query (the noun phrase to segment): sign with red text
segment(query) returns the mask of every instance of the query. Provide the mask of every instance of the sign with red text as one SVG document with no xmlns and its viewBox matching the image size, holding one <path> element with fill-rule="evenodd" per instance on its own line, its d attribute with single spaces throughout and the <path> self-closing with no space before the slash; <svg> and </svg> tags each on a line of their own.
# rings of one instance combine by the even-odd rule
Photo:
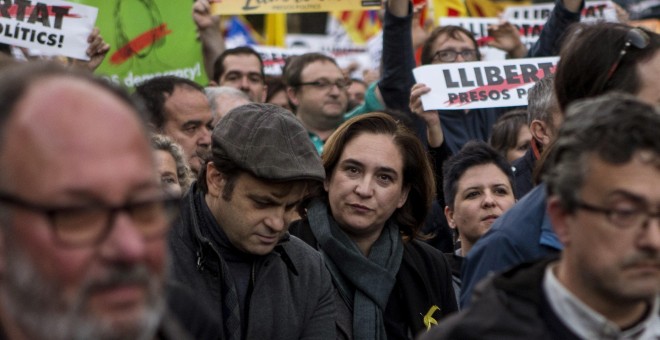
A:
<svg viewBox="0 0 660 340">
<path fill-rule="evenodd" d="M 535 82 L 547 75 L 555 72 L 559 57 L 516 59 L 498 61 L 454 63 L 427 65 L 416 68 L 413 71 L 417 83 L 423 83 L 432 89 L 429 93 L 421 97 L 424 110 L 445 110 L 470 109 L 496 107 L 521 106 L 527 105 L 527 91 L 533 86 Z"/>
<path fill-rule="evenodd" d="M 212 14 L 221 15 L 256 14 L 285 12 L 284 13 L 309 12 L 351 11 L 356 10 L 366 10 L 379 9 L 381 6 L 381 0 L 211 0 L 211 10 Z"/>
<path fill-rule="evenodd" d="M 88 44 L 87 39 L 94 27 L 98 11 L 97 8 L 64 1 L 52 0 L 20 0 L 4 0 L 0 7 L 0 42 L 8 44 L 37 50 L 46 55 L 60 55 L 89 61 L 86 51 Z"/>
<path fill-rule="evenodd" d="M 616 13 L 616 9 L 612 1 L 602 1 L 586 1 L 584 9 L 582 10 L 581 17 L 582 22 L 604 21 L 613 22 L 619 22 Z M 506 8 L 502 16 L 507 19 L 527 19 L 546 20 L 554 7 L 554 3 L 546 3 L 548 4 L 543 4 L 524 6 L 510 6 Z"/>
</svg>

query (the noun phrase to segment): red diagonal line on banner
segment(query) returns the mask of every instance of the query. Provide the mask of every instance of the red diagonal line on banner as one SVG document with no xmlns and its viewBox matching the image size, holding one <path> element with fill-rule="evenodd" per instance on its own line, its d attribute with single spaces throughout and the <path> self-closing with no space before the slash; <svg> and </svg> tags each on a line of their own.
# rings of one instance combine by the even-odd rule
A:
<svg viewBox="0 0 660 340">
<path fill-rule="evenodd" d="M 509 84 L 508 82 L 498 85 L 485 85 L 466 92 L 473 92 L 477 93 L 482 90 L 487 91 L 494 90 L 501 91 L 505 89 L 514 89 L 521 86 L 528 84 L 523 82 L 522 75 L 517 76 L 512 78 L 520 80 L 520 83 L 516 84 Z M 543 69 L 539 69 L 535 75 L 539 80 L 543 75 Z M 459 107 L 471 103 L 470 102 L 462 103 L 451 104 L 448 106 L 455 106 Z M 554 73 L 555 71 L 556 65 L 551 68 L 551 72 Z M 445 101 L 445 105 L 449 103 L 449 101 Z"/>
<path fill-rule="evenodd" d="M 360 16 L 357 26 L 358 30 L 362 31 L 363 30 L 366 23 L 368 13 L 365 11 L 364 10 Z"/>
<path fill-rule="evenodd" d="M 14 4 L 8 8 L 8 12 L 11 16 L 15 18 L 16 15 L 18 10 L 18 5 Z M 35 7 L 31 5 L 29 6 L 25 6 L 25 17 L 29 16 L 32 12 L 34 8 Z M 55 14 L 52 10 L 52 6 L 47 6 L 48 10 L 49 16 L 55 16 Z M 81 17 L 77 14 L 68 14 L 63 16 L 65 16 L 66 17 L 79 18 Z M 71 9 L 73 7 L 71 6 L 59 6 L 59 7 Z"/>
<path fill-rule="evenodd" d="M 111 55 L 110 62 L 111 64 L 120 65 L 135 55 L 135 54 L 148 47 L 172 32 L 172 31 L 167 28 L 167 24 L 164 23 L 159 26 L 149 30 L 141 34 L 129 42 L 124 46 L 119 48 L 116 52 Z"/>
<path fill-rule="evenodd" d="M 494 40 L 494 38 L 490 36 L 485 36 L 487 37 L 482 37 L 476 40 L 478 46 L 482 46 L 487 45 L 487 43 Z"/>
<path fill-rule="evenodd" d="M 265 60 L 263 61 L 264 67 L 278 66 L 283 66 L 285 63 L 285 59 L 283 58 L 274 58 L 276 59 L 269 60 Z"/>
</svg>

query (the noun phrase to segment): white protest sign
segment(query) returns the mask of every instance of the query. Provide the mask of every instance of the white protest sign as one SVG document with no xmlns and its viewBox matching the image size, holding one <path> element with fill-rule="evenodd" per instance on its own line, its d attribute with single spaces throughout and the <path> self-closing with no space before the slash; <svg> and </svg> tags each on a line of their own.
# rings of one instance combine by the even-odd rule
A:
<svg viewBox="0 0 660 340">
<path fill-rule="evenodd" d="M 518 106 L 527 105 L 527 91 L 540 79 L 546 75 L 554 72 L 559 58 L 554 57 L 538 58 L 516 59 L 499 61 L 454 63 L 427 65 L 416 68 L 413 71 L 417 83 L 425 83 L 432 91 L 421 98 L 425 110 L 435 109 L 440 110 L 472 109 L 479 108 Z"/>
<path fill-rule="evenodd" d="M 494 39 L 488 33 L 488 26 L 500 23 L 502 19 L 496 18 L 455 17 L 441 17 L 439 20 L 440 25 L 452 25 L 462 27 L 473 33 L 481 52 L 483 61 L 492 60 L 501 60 L 506 59 L 506 52 L 486 45 Z M 522 42 L 526 45 L 528 49 L 539 39 L 542 30 L 546 20 L 512 19 L 509 22 L 518 28 Z"/>
<path fill-rule="evenodd" d="M 86 60 L 90 60 L 85 52 L 88 46 L 87 39 L 94 27 L 98 12 L 97 8 L 70 2 L 55 0 L 3 0 L 0 6 L 0 42 L 16 46 L 36 49 L 46 54 L 59 55 Z"/>
<path fill-rule="evenodd" d="M 284 66 L 287 58 L 291 56 L 298 55 L 310 52 L 310 50 L 303 48 L 297 48 L 287 49 L 278 47 L 255 45 L 251 47 L 258 53 L 259 53 L 263 61 L 264 67 L 264 74 L 272 76 L 282 76 L 282 69 Z"/>
<path fill-rule="evenodd" d="M 616 9 L 612 1 L 602 1 L 586 1 L 585 6 L 581 14 L 581 21 L 586 22 L 601 21 L 618 22 L 618 19 L 616 15 Z M 527 19 L 546 20 L 554 7 L 554 3 L 550 3 L 546 4 L 542 4 L 525 6 L 510 6 L 506 8 L 502 16 L 507 19 Z"/>
</svg>

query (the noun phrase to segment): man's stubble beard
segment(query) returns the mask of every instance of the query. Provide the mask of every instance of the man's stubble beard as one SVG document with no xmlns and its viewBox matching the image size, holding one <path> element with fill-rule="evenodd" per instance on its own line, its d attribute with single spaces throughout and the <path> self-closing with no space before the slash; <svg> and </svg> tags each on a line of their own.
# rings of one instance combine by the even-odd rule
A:
<svg viewBox="0 0 660 340">
<path fill-rule="evenodd" d="M 66 301 L 61 287 L 42 276 L 30 262 L 29 257 L 22 250 L 8 242 L 6 246 L 6 271 L 2 281 L 3 289 L 0 289 L 0 305 L 11 318 L 17 322 L 21 330 L 29 332 L 28 336 L 40 339 L 64 340 L 69 339 L 150 339 L 154 337 L 166 308 L 164 285 L 161 278 L 150 274 L 148 269 L 143 265 L 124 266 L 118 265 L 108 270 L 108 274 L 100 280 L 87 278 L 73 301 Z M 90 295 L 97 289 L 125 282 L 138 282 L 147 286 L 147 299 L 143 316 L 130 325 L 117 325 L 107 320 L 101 320 L 88 309 Z"/>
</svg>

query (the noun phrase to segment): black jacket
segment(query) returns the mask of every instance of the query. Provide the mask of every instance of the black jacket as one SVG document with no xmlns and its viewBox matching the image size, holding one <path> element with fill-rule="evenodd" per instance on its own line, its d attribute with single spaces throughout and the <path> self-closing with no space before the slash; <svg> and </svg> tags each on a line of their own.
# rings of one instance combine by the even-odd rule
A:
<svg viewBox="0 0 660 340">
<path fill-rule="evenodd" d="M 552 310 L 543 292 L 542 284 L 546 266 L 557 259 L 552 258 L 533 263 L 526 263 L 518 266 L 497 276 L 492 276 L 480 283 L 475 290 L 475 301 L 472 306 L 458 314 L 447 319 L 420 338 L 420 340 L 439 339 L 559 339 L 580 339 L 564 325 Z"/>
<path fill-rule="evenodd" d="M 402 262 L 396 277 L 396 282 L 383 315 L 388 339 L 408 339 L 426 329 L 423 318 L 434 304 L 441 309 L 431 316 L 437 320 L 457 311 L 457 305 L 452 285 L 451 269 L 443 254 L 438 250 L 427 244 L 417 240 L 408 242 L 404 242 L 404 250 Z M 297 236 L 318 250 L 319 246 L 306 219 L 293 222 L 289 229 L 290 233 Z M 347 308 L 337 308 L 337 310 L 352 310 L 352 305 Z M 343 320 L 353 320 L 349 314 L 348 318 L 339 316 Z M 339 326 L 338 327 L 349 330 L 353 327 Z M 345 335 L 350 338 L 350 334 Z"/>
</svg>

